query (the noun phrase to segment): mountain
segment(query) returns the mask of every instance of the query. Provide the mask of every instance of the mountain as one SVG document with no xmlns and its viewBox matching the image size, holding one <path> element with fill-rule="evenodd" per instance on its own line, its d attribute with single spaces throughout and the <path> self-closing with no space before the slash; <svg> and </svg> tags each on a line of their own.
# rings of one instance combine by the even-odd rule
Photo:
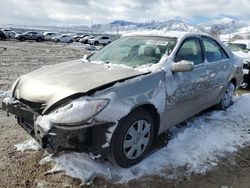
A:
<svg viewBox="0 0 250 188">
<path fill-rule="evenodd" d="M 184 21 L 180 20 L 153 21 L 140 23 L 138 22 L 134 22 L 123 20 L 116 20 L 110 23 L 104 24 L 96 24 L 91 27 L 86 25 L 70 26 L 64 27 L 66 26 L 19 26 L 18 28 L 21 30 L 25 29 L 28 30 L 34 30 L 34 28 L 38 30 L 47 30 L 63 32 L 88 33 L 90 32 L 99 33 L 119 34 L 131 31 L 152 30 L 163 30 L 161 29 L 172 31 L 200 32 L 205 32 L 214 35 L 214 36 L 230 34 L 230 38 L 235 35 L 246 36 L 250 36 L 250 21 L 249 23 L 245 21 L 232 19 L 225 17 L 218 19 L 212 20 L 208 22 L 202 23 L 198 25 L 194 25 Z M 12 25 L 7 26 L 1 26 L 3 27 L 16 28 Z"/>
<path fill-rule="evenodd" d="M 236 32 L 241 28 L 246 26 L 248 24 L 243 21 L 237 20 L 236 20 L 229 18 L 225 17 L 225 18 L 218 19 L 209 21 L 210 22 L 203 23 L 199 25 L 198 26 L 198 27 L 203 29 L 204 31 L 209 33 L 214 32 L 218 32 L 222 34 L 227 34 Z"/>
<path fill-rule="evenodd" d="M 93 26 L 93 31 L 96 32 L 115 32 L 119 31 L 123 32 L 125 31 L 129 31 L 134 30 L 132 31 L 143 30 L 159 30 L 163 29 L 171 31 L 179 31 L 198 32 L 202 32 L 200 31 L 202 30 L 195 26 L 190 24 L 183 21 L 177 20 L 158 21 L 154 21 L 142 23 L 131 22 L 123 20 L 117 20 L 107 24 L 98 24 Z"/>
</svg>

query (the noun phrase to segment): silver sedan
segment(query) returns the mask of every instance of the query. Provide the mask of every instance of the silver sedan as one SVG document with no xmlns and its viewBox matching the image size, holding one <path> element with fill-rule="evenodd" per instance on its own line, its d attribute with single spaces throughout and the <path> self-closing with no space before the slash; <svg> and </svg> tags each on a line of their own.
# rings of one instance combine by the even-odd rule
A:
<svg viewBox="0 0 250 188">
<path fill-rule="evenodd" d="M 123 167 L 129 167 L 138 163 L 145 157 L 155 139 L 171 127 L 179 123 L 211 106 L 215 106 L 219 109 L 226 110 L 232 103 L 232 97 L 242 81 L 243 71 L 243 62 L 219 41 L 207 35 L 191 33 L 150 33 L 127 34 L 123 36 L 94 54 L 81 60 L 44 67 L 20 77 L 14 84 L 12 90 L 12 95 L 3 101 L 3 109 L 17 116 L 18 123 L 46 149 L 51 152 L 67 148 L 88 152 L 108 159 L 113 163 Z"/>
</svg>

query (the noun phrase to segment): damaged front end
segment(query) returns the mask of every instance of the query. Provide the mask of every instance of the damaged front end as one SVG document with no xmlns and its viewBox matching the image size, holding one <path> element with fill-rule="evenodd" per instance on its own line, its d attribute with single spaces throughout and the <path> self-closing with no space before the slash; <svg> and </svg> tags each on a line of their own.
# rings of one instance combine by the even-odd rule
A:
<svg viewBox="0 0 250 188">
<path fill-rule="evenodd" d="M 40 144 L 42 148 L 46 149 L 49 153 L 54 153 L 62 149 L 66 149 L 78 151 L 89 152 L 96 154 L 104 153 L 106 149 L 101 147 L 106 143 L 105 133 L 108 132 L 108 128 L 114 125 L 114 123 L 98 123 L 94 121 L 83 121 L 73 125 L 68 123 L 60 123 L 63 117 L 59 117 L 57 122 L 50 121 L 51 125 L 49 129 L 44 128 L 44 125 L 41 125 L 42 121 L 37 121 L 42 117 L 41 113 L 43 104 L 34 103 L 20 99 L 6 98 L 2 103 L 2 109 L 8 113 L 14 114 L 16 118 L 19 125 L 28 133 Z M 52 113 L 56 114 L 56 111 L 52 112 Z"/>
</svg>

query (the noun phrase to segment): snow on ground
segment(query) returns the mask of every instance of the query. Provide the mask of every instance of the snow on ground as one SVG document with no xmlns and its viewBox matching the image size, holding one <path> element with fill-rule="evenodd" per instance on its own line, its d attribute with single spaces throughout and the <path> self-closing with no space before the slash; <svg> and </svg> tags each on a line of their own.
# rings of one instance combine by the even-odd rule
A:
<svg viewBox="0 0 250 188">
<path fill-rule="evenodd" d="M 4 98 L 10 96 L 10 91 L 0 91 L 0 98 Z"/>
<path fill-rule="evenodd" d="M 218 164 L 220 158 L 225 157 L 250 143 L 250 94 L 247 94 L 236 97 L 234 105 L 226 111 L 213 111 L 189 120 L 184 128 L 173 127 L 172 131 L 175 136 L 169 142 L 165 147 L 154 153 L 145 159 L 139 164 L 128 169 L 124 169 L 110 165 L 108 162 L 98 161 L 94 161 L 85 153 L 66 153 L 58 157 L 52 156 L 44 161 L 53 161 L 55 165 L 53 169 L 49 172 L 61 171 L 65 171 L 67 175 L 82 179 L 83 183 L 90 181 L 96 176 L 100 176 L 109 179 L 110 181 L 122 183 L 134 179 L 149 175 L 160 175 L 169 178 L 178 178 L 181 173 L 185 170 L 185 175 L 189 175 L 192 173 L 199 173 L 204 174 L 210 169 Z"/>
<path fill-rule="evenodd" d="M 22 143 L 20 143 L 13 146 L 15 147 L 17 151 L 19 151 L 23 152 L 27 150 L 31 150 L 38 151 L 40 148 L 41 150 L 41 147 L 38 142 L 37 142 L 33 139 L 29 139 L 31 140 L 27 140 Z"/>
</svg>

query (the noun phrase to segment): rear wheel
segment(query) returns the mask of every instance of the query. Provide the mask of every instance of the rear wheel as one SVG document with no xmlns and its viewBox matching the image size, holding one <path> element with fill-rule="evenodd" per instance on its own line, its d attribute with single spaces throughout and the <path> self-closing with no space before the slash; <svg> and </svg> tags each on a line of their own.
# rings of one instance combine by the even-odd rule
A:
<svg viewBox="0 0 250 188">
<path fill-rule="evenodd" d="M 22 36 L 19 40 L 23 42 L 23 41 L 27 40 L 23 37 Z"/>
<path fill-rule="evenodd" d="M 235 86 L 231 81 L 227 86 L 226 90 L 220 102 L 217 106 L 217 108 L 221 110 L 225 110 L 230 106 L 232 105 L 233 101 L 233 97 L 235 93 Z"/>
<path fill-rule="evenodd" d="M 96 40 L 94 43 L 95 46 L 98 46 L 99 44 L 98 40 L 97 42 Z"/>
<path fill-rule="evenodd" d="M 113 135 L 110 146 L 110 153 L 109 160 L 113 163 L 125 168 L 132 166 L 140 162 L 144 158 L 151 146 L 153 141 L 154 135 L 155 125 L 152 116 L 145 110 L 141 108 L 133 111 L 128 115 L 120 120 L 116 129 Z"/>
<path fill-rule="evenodd" d="M 35 41 L 40 42 L 43 40 L 40 38 L 39 38 Z"/>
</svg>

